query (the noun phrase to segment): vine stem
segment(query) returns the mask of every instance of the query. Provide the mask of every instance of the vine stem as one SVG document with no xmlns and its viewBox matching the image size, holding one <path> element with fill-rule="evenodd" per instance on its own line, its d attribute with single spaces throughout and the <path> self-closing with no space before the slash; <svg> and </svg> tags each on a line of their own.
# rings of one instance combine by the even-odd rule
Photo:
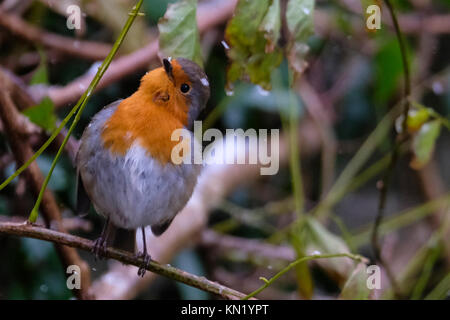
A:
<svg viewBox="0 0 450 320">
<path fill-rule="evenodd" d="M 43 240 L 52 242 L 91 252 L 94 246 L 94 242 L 88 239 L 83 238 L 66 233 L 60 232 L 32 224 L 28 222 L 22 223 L 0 222 L 0 233 Z M 194 275 L 169 265 L 164 265 L 152 260 L 147 266 L 147 270 L 210 293 L 218 295 L 226 299 L 241 299 L 245 297 L 245 294 L 217 283 L 209 280 L 204 277 Z M 129 252 L 108 247 L 105 253 L 105 257 L 117 260 L 123 263 L 141 267 L 144 263 L 143 259 Z"/>
<path fill-rule="evenodd" d="M 99 68 L 94 78 L 85 92 L 71 112 L 71 114 L 76 113 L 75 117 L 52 163 L 50 170 L 45 179 L 35 204 L 29 217 L 29 222 L 35 222 L 37 218 L 40 205 L 46 188 L 48 184 L 58 160 L 70 136 L 80 119 L 83 111 L 93 92 L 106 71 L 126 36 L 132 24 L 139 13 L 140 8 L 144 0 L 139 0 L 130 13 L 128 18 L 119 36 L 115 42 L 110 52 Z"/>
<path fill-rule="evenodd" d="M 352 259 L 359 262 L 367 263 L 368 260 L 364 257 L 360 255 L 348 253 L 338 253 L 336 254 L 330 254 L 316 255 L 306 256 L 302 257 L 291 263 L 284 268 L 274 276 L 268 280 L 262 277 L 260 279 L 265 282 L 261 287 L 246 296 L 243 300 L 247 300 L 254 297 L 269 286 L 279 278 L 286 273 L 292 269 L 300 264 L 311 260 L 320 259 L 332 258 L 345 257 Z"/>
<path fill-rule="evenodd" d="M 380 192 L 377 214 L 374 223 L 371 240 L 375 258 L 385 269 L 395 294 L 398 298 L 402 296 L 400 288 L 390 267 L 381 255 L 381 247 L 378 235 L 380 226 L 384 217 L 387 194 L 390 182 L 399 157 L 401 144 L 407 140 L 407 119 L 411 103 L 410 104 L 411 84 L 409 64 L 407 58 L 407 52 L 404 40 L 398 21 L 395 11 L 390 0 L 385 0 L 386 5 L 390 13 L 394 26 L 400 49 L 403 67 L 404 71 L 403 76 L 404 82 L 403 113 L 402 132 L 397 135 L 390 162 L 382 181 Z"/>
</svg>

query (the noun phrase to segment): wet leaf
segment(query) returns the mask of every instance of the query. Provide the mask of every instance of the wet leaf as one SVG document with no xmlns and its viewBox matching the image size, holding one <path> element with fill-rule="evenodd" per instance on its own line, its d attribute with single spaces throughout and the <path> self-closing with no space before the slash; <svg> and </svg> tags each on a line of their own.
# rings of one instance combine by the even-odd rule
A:
<svg viewBox="0 0 450 320">
<path fill-rule="evenodd" d="M 267 41 L 265 49 L 267 53 L 273 52 L 278 41 L 280 37 L 281 24 L 280 11 L 280 0 L 273 0 L 264 18 L 260 27 L 260 30 L 264 32 L 264 36 Z"/>
<path fill-rule="evenodd" d="M 160 33 L 159 42 L 160 51 L 167 57 L 181 57 L 189 59 L 195 62 L 201 66 L 203 66 L 200 43 L 199 31 L 197 25 L 196 14 L 197 0 L 182 0 L 184 1 L 169 5 L 164 17 L 159 20 L 158 27 Z"/>
<path fill-rule="evenodd" d="M 435 120 L 426 123 L 422 125 L 420 129 L 414 137 L 412 146 L 414 154 L 414 157 L 410 164 L 412 168 L 417 170 L 421 168 L 427 164 L 431 158 L 435 145 L 436 140 L 438 137 L 440 132 L 441 124 L 440 120 Z"/>
<path fill-rule="evenodd" d="M 240 79 L 250 80 L 252 83 L 257 84 L 267 90 L 271 90 L 271 84 L 270 82 L 272 71 L 281 64 L 283 58 L 281 49 L 273 45 L 275 40 L 279 37 L 280 19 L 280 15 L 277 15 L 277 4 L 268 0 L 252 1 L 240 0 L 237 4 L 233 18 L 228 23 L 225 33 L 227 44 L 230 48 L 227 53 L 231 61 L 227 71 L 228 89 L 231 89 L 232 83 Z M 266 52 L 266 47 L 270 51 Z"/>
<path fill-rule="evenodd" d="M 309 50 L 309 46 L 307 45 L 307 41 L 314 32 L 313 12 L 315 1 L 313 0 L 289 0 L 286 12 L 286 21 L 290 36 L 287 55 L 291 68 L 293 68 L 296 73 L 302 73 L 307 66 L 305 59 L 305 57 Z"/>
<path fill-rule="evenodd" d="M 56 127 L 56 122 L 57 118 L 54 112 L 54 105 L 51 99 L 46 97 L 37 105 L 29 108 L 23 111 L 23 114 L 29 118 L 31 122 L 32 122 L 44 129 L 48 131 L 53 131 Z"/>
<path fill-rule="evenodd" d="M 367 278 L 368 276 L 366 272 L 366 264 L 360 262 L 355 268 L 346 282 L 341 292 L 340 297 L 341 299 L 352 300 L 365 300 L 369 298 L 370 290 L 367 286 Z"/>
</svg>

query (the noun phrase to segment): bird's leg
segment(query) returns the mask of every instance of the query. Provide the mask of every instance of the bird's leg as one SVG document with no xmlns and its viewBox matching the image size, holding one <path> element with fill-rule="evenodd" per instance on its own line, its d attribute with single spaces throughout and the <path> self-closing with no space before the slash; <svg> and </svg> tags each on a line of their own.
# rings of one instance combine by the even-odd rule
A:
<svg viewBox="0 0 450 320">
<path fill-rule="evenodd" d="M 145 274 L 149 265 L 151 258 L 147 251 L 146 240 L 145 231 L 145 227 L 142 227 L 141 230 L 142 230 L 143 244 L 143 252 L 139 252 L 137 255 L 138 258 L 142 258 L 144 260 L 142 265 L 141 266 L 138 271 L 138 276 L 143 277 Z"/>
<path fill-rule="evenodd" d="M 100 259 L 104 257 L 106 253 L 107 245 L 108 240 L 110 232 L 113 227 L 110 221 L 109 217 L 108 217 L 103 227 L 100 237 L 95 240 L 94 245 L 92 251 L 95 256 L 96 259 Z"/>
</svg>

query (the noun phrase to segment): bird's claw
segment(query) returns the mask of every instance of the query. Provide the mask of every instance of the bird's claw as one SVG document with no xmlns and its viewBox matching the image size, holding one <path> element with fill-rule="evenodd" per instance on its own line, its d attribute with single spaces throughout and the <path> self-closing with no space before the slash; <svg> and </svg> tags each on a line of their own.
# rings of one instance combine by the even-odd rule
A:
<svg viewBox="0 0 450 320">
<path fill-rule="evenodd" d="M 138 271 L 137 275 L 143 278 L 149 266 L 151 259 L 150 255 L 148 253 L 144 252 L 140 252 L 137 254 L 137 258 L 142 258 L 143 260 L 143 262 Z"/>
<path fill-rule="evenodd" d="M 102 259 L 105 257 L 107 248 L 107 242 L 105 238 L 101 237 L 100 237 L 95 240 L 92 252 L 95 256 L 96 261 L 97 260 Z"/>
</svg>

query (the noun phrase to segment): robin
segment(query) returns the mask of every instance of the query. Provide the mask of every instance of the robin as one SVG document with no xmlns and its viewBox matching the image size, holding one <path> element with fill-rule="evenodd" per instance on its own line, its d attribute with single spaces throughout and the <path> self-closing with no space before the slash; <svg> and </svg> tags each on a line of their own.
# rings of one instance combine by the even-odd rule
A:
<svg viewBox="0 0 450 320">
<path fill-rule="evenodd" d="M 142 229 L 143 251 L 137 254 L 144 262 L 137 274 L 143 277 L 150 259 L 146 248 L 145 227 L 150 226 L 153 233 L 158 236 L 165 232 L 178 212 L 186 205 L 192 194 L 202 167 L 191 162 L 187 163 L 175 164 L 171 156 L 173 147 L 179 142 L 171 140 L 172 133 L 178 129 L 192 130 L 194 121 L 205 107 L 210 94 L 208 79 L 201 67 L 186 58 L 163 59 L 163 66 L 155 69 L 143 76 L 138 90 L 128 98 L 111 103 L 96 114 L 83 133 L 76 161 L 79 179 L 78 184 L 77 209 L 78 213 L 87 213 L 90 207 L 90 199 L 96 211 L 105 217 L 106 221 L 101 236 L 95 241 L 94 252 L 97 257 L 102 256 L 118 230 L 128 230 L 127 234 L 133 241 L 133 253 L 136 229 Z"/>
</svg>

